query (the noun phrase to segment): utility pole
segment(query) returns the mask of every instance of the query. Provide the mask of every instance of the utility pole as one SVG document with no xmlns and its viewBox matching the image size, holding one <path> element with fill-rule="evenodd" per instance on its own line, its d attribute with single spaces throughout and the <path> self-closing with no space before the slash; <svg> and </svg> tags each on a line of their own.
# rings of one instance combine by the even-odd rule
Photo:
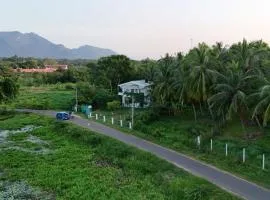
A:
<svg viewBox="0 0 270 200">
<path fill-rule="evenodd" d="M 75 108 L 75 112 L 77 112 L 78 108 L 78 91 L 76 86 L 76 101 Z"/>
<path fill-rule="evenodd" d="M 132 96 L 132 128 L 134 124 L 134 93 Z"/>
</svg>

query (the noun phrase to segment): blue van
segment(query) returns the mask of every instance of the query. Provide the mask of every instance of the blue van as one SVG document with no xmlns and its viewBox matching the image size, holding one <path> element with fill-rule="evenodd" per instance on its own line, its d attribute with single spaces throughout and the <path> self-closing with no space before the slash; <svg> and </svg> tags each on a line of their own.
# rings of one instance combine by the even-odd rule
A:
<svg viewBox="0 0 270 200">
<path fill-rule="evenodd" d="M 70 115 L 66 112 L 58 112 L 56 115 L 56 119 L 61 120 L 69 120 L 70 119 Z"/>
</svg>

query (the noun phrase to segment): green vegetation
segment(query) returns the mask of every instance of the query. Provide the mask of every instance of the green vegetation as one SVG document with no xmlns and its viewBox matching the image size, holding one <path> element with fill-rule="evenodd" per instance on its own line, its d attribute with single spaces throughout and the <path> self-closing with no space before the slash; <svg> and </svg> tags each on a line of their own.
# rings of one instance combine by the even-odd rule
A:
<svg viewBox="0 0 270 200">
<path fill-rule="evenodd" d="M 41 189 L 52 196 L 56 196 L 59 199 L 160 199 L 186 199 L 193 200 L 218 199 L 238 199 L 204 180 L 197 178 L 150 154 L 136 149 L 114 140 L 75 126 L 68 123 L 58 122 L 54 120 L 40 116 L 31 114 L 13 114 L 13 116 L 0 122 L 1 129 L 14 130 L 30 125 L 42 126 L 34 130 L 15 137 L 10 137 L 14 142 L 19 141 L 21 142 L 30 134 L 48 143 L 47 147 L 53 150 L 48 154 L 38 154 L 19 151 L 21 150 L 4 150 L 0 151 L 1 160 L 0 161 L 0 182 L 12 181 L 24 181 L 32 186 Z M 4 192 L 5 188 L 0 186 L 0 195 Z"/>
<path fill-rule="evenodd" d="M 18 108 L 22 108 L 43 109 L 68 110 L 72 110 L 73 104 L 74 106 L 75 90 L 73 89 L 66 89 L 66 85 L 62 84 L 57 84 L 59 85 L 53 85 L 49 86 L 49 85 L 37 87 L 21 87 L 19 91 L 19 95 L 17 99 L 15 99 L 12 103 L 12 105 Z"/>
<path fill-rule="evenodd" d="M 192 49 L 186 54 L 179 53 L 173 56 L 167 54 L 157 61 L 148 59 L 137 61 L 131 60 L 123 55 L 118 55 L 102 58 L 94 62 L 84 62 L 72 63 L 72 67 L 68 70 L 45 74 L 18 74 L 19 83 L 24 86 L 38 86 L 45 84 L 67 83 L 66 90 L 56 89 L 47 89 L 54 86 L 39 87 L 40 91 L 36 93 L 35 88 L 22 87 L 20 95 L 13 104 L 17 107 L 24 107 L 44 109 L 70 109 L 75 92 L 75 83 L 78 93 L 79 104 L 91 104 L 95 110 L 103 108 L 102 113 L 106 113 L 108 123 L 110 116 L 115 116 L 115 122 L 119 123 L 120 118 L 125 120 L 124 125 L 131 121 L 130 113 L 117 115 L 118 99 L 117 94 L 118 90 L 117 85 L 123 82 L 141 79 L 146 79 L 152 82 L 151 95 L 152 104 L 149 110 L 136 116 L 134 127 L 135 131 L 125 130 L 152 141 L 198 158 L 270 188 L 269 162 L 270 152 L 269 128 L 270 112 L 270 49 L 268 44 L 260 40 L 249 42 L 244 39 L 228 47 L 219 42 L 212 46 L 202 43 Z M 266 170 L 261 170 L 261 157 L 264 152 L 266 156 Z M 241 157 L 243 148 L 246 148 L 247 157 L 246 163 L 242 164 Z M 202 143 L 200 149 L 196 146 L 195 139 L 198 135 L 202 137 Z M 18 67 L 15 61 L 5 60 L 12 69 Z M 227 142 L 229 149 L 229 156 L 224 158 L 224 149 Z M 214 141 L 213 152 L 210 152 L 210 139 Z M 21 61 L 25 67 L 32 63 Z"/>
<path fill-rule="evenodd" d="M 147 112 L 142 110 L 135 111 L 135 125 L 131 131 L 128 127 L 128 123 L 130 120 L 130 109 L 127 110 L 117 111 L 113 113 L 96 111 L 99 115 L 99 119 L 98 121 L 103 123 L 103 115 L 105 115 L 107 120 L 106 124 L 127 133 L 132 134 L 161 145 L 175 150 L 218 167 L 219 168 L 233 173 L 239 176 L 257 183 L 270 189 L 270 159 L 268 155 L 270 155 L 270 132 L 267 128 L 263 134 L 258 127 L 254 126 L 248 127 L 246 131 L 254 134 L 244 135 L 242 133 L 242 125 L 235 119 L 228 122 L 228 126 L 224 127 L 220 132 L 214 134 L 213 130 L 215 126 L 211 120 L 206 118 L 202 119 L 200 118 L 195 122 L 192 114 L 192 110 L 187 110 L 177 116 L 172 116 L 168 117 L 160 116 L 150 111 Z M 244 147 L 246 150 L 246 160 L 244 164 L 242 161 L 242 152 Z M 262 154 L 265 154 L 266 158 L 265 163 L 265 170 L 262 170 Z M 196 140 L 197 136 L 201 136 L 201 145 L 198 147 Z M 228 157 L 225 156 L 225 144 L 228 143 Z M 122 118 L 124 127 L 120 129 L 119 122 Z M 213 149 L 211 152 L 210 143 L 211 138 L 213 142 Z M 111 117 L 114 116 L 114 126 L 111 125 Z M 95 116 L 93 116 L 93 120 L 95 120 Z"/>
<path fill-rule="evenodd" d="M 14 77 L 11 70 L 7 68 L 0 65 L 0 103 L 5 102 L 11 100 L 15 98 L 18 92 L 18 86 L 16 83 L 16 77 Z"/>
</svg>

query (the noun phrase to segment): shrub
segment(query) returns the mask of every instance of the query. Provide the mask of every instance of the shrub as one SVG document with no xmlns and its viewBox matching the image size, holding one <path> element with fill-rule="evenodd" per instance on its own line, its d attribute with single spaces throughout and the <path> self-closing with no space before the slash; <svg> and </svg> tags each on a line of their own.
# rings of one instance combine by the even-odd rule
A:
<svg viewBox="0 0 270 200">
<path fill-rule="evenodd" d="M 109 102 L 115 100 L 114 96 L 109 93 L 110 92 L 105 89 L 97 89 L 96 93 L 92 100 L 92 105 L 95 109 L 100 108 L 106 108 L 107 102 Z"/>
<path fill-rule="evenodd" d="M 75 88 L 74 84 L 70 83 L 66 83 L 68 84 L 65 84 L 65 89 L 68 90 L 74 90 Z"/>
<path fill-rule="evenodd" d="M 116 110 L 120 108 L 120 101 L 114 100 L 115 101 L 107 102 L 107 109 L 110 110 Z"/>
<path fill-rule="evenodd" d="M 96 94 L 96 87 L 87 82 L 78 82 L 76 86 L 78 90 L 78 100 L 80 104 L 90 104 L 95 96 Z"/>
<path fill-rule="evenodd" d="M 152 109 L 148 111 L 146 111 L 135 116 L 136 118 L 136 120 L 140 120 L 142 123 L 146 124 L 150 124 L 150 123 L 155 121 L 159 119 L 159 114 L 153 110 Z"/>
</svg>

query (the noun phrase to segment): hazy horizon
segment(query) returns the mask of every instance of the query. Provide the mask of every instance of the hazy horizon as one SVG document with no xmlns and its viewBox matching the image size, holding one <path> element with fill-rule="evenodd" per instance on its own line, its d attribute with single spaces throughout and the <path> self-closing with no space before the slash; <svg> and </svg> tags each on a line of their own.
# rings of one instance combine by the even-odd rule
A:
<svg viewBox="0 0 270 200">
<path fill-rule="evenodd" d="M 121 54 L 124 54 L 134 59 L 142 59 L 147 57 L 157 59 L 167 53 L 173 54 L 180 51 L 185 52 L 200 42 L 205 42 L 210 45 L 218 41 L 230 45 L 245 38 L 249 41 L 261 39 L 270 44 L 270 30 L 267 21 L 270 17 L 268 10 L 270 7 L 270 3 L 266 0 L 239 0 L 235 1 L 231 0 L 224 1 L 212 0 L 198 1 L 200 0 L 149 0 L 145 1 L 141 0 L 134 1 L 120 0 L 90 0 L 67 1 L 61 0 L 56 1 L 50 0 L 44 1 L 26 0 L 22 1 L 16 0 L 10 0 L 8 1 L 0 0 L 2 8 L 0 15 L 0 22 L 1 26 L 0 31 L 8 31 L 33 32 L 55 43 L 64 45 L 69 48 L 76 48 L 82 45 L 89 45 L 111 49 Z"/>
</svg>

